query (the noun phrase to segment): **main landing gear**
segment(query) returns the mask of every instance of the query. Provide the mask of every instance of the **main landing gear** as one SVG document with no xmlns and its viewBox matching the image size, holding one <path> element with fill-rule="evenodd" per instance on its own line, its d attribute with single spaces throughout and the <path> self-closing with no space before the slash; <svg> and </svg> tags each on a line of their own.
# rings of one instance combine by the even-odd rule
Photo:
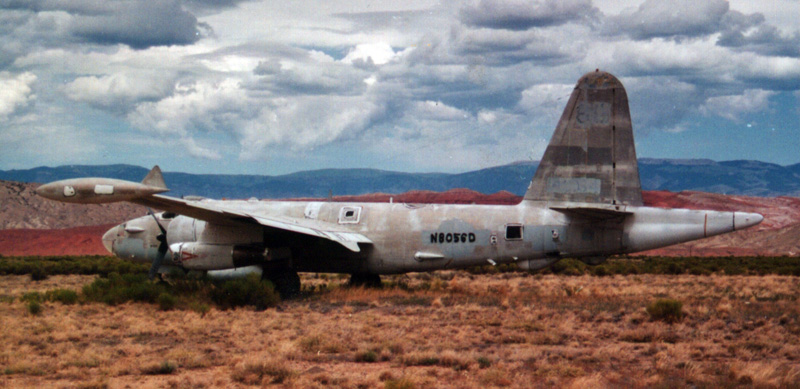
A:
<svg viewBox="0 0 800 389">
<path fill-rule="evenodd" d="M 301 284 L 299 276 L 293 269 L 284 269 L 268 273 L 265 272 L 262 278 L 267 279 L 272 282 L 275 287 L 275 289 L 279 294 L 282 299 L 290 299 L 299 295 L 301 288 Z"/>
</svg>

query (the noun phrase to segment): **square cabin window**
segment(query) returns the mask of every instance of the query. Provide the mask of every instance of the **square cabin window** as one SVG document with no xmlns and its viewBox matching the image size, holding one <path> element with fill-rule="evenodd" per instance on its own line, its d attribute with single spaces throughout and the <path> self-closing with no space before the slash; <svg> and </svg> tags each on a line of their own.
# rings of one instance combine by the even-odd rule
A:
<svg viewBox="0 0 800 389">
<path fill-rule="evenodd" d="M 522 240 L 523 236 L 523 226 L 519 224 L 507 224 L 506 227 L 506 240 Z"/>
<path fill-rule="evenodd" d="M 339 218 L 339 224 L 357 224 L 360 219 L 360 215 L 361 207 L 344 207 L 340 209 Z"/>
</svg>

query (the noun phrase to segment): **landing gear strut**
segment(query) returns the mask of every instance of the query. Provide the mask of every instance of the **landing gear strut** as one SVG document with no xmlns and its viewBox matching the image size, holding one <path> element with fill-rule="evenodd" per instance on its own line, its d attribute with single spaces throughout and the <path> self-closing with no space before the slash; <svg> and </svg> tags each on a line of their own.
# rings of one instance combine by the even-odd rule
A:
<svg viewBox="0 0 800 389">
<path fill-rule="evenodd" d="M 286 270 L 281 270 L 268 274 L 264 272 L 265 278 L 274 284 L 276 290 L 282 299 L 290 299 L 299 295 L 301 288 L 301 283 L 297 272 L 291 269 L 284 269 Z"/>
<path fill-rule="evenodd" d="M 349 283 L 350 286 L 361 286 L 371 288 L 378 288 L 382 287 L 382 282 L 380 276 L 376 274 L 360 273 L 355 273 L 351 275 Z"/>
</svg>

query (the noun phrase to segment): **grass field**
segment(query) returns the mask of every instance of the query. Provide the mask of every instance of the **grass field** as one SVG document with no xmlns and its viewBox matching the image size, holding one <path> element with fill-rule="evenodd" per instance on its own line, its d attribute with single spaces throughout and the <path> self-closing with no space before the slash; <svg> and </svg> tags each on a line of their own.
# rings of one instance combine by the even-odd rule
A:
<svg viewBox="0 0 800 389">
<path fill-rule="evenodd" d="M 36 282 L 30 274 L 0 276 L 0 342 L 0 387 L 203 387 L 273 385 L 293 387 L 560 387 L 800 387 L 800 277 L 755 270 L 740 271 L 743 275 L 728 275 L 723 262 L 716 272 L 691 274 L 693 266 L 665 269 L 679 274 L 615 274 L 603 276 L 563 274 L 575 264 L 568 263 L 554 273 L 534 275 L 518 272 L 453 271 L 386 277 L 383 289 L 347 288 L 345 276 L 302 274 L 305 291 L 302 297 L 262 311 L 248 307 L 222 310 L 213 304 L 200 310 L 189 305 L 165 308 L 157 303 L 130 302 L 113 305 L 87 301 L 82 292 L 98 275 L 50 275 Z M 72 290 L 80 297 L 75 303 L 60 299 L 55 290 Z M 38 292 L 39 311 L 31 310 L 33 292 Z M 798 259 L 790 259 L 775 266 L 784 269 Z M 668 315 L 655 308 L 666 307 Z"/>
</svg>

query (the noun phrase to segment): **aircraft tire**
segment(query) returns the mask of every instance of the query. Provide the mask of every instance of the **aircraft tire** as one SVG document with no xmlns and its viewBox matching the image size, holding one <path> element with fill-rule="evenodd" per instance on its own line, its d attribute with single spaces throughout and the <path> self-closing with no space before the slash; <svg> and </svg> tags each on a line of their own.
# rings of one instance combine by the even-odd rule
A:
<svg viewBox="0 0 800 389">
<path fill-rule="evenodd" d="M 290 270 L 286 270 L 278 272 L 269 275 L 268 279 L 275 285 L 275 289 L 284 300 L 294 298 L 300 294 L 301 286 L 301 282 L 299 276 L 296 271 Z"/>
</svg>

